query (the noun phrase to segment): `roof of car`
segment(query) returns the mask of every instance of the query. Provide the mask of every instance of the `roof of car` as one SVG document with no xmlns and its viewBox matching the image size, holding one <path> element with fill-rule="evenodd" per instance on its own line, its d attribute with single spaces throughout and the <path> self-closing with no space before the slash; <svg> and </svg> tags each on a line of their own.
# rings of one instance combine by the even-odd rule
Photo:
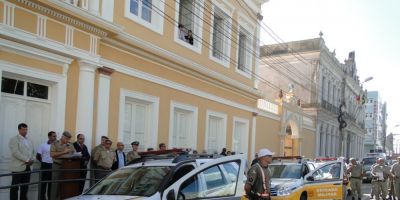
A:
<svg viewBox="0 0 400 200">
<path fill-rule="evenodd" d="M 163 159 L 153 159 L 155 160 L 150 159 L 140 162 L 134 163 L 136 164 L 131 164 L 124 167 L 125 168 L 135 168 L 145 166 L 165 166 L 172 167 L 177 165 L 183 162 L 191 162 L 199 164 L 199 165 L 207 162 L 213 160 L 213 159 L 204 158 L 181 160 L 183 161 L 174 162 L 175 160 L 175 158 L 167 158 Z"/>
</svg>

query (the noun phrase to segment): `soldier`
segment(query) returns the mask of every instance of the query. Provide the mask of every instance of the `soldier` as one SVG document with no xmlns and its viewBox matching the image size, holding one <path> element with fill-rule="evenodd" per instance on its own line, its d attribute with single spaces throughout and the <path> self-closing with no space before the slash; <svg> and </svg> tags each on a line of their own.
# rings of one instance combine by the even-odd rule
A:
<svg viewBox="0 0 400 200">
<path fill-rule="evenodd" d="M 97 168 L 96 163 L 93 159 L 95 157 L 93 157 L 96 152 L 101 149 L 104 148 L 105 144 L 105 140 L 110 139 L 106 136 L 101 136 L 101 144 L 100 144 L 93 148 L 90 155 L 92 155 L 91 159 L 90 168 L 93 170 Z M 90 174 L 90 176 L 92 180 L 90 182 L 92 186 L 95 182 L 97 182 L 98 181 L 92 179 L 95 179 L 97 171 L 91 171 Z"/>
<path fill-rule="evenodd" d="M 105 141 L 105 147 L 97 151 L 96 152 L 93 156 L 93 160 L 95 161 L 97 167 L 95 168 L 103 171 L 98 171 L 98 173 L 95 173 L 95 179 L 98 180 L 99 180 L 105 177 L 110 171 L 114 162 L 116 161 L 116 156 L 114 150 L 113 152 L 111 148 L 112 144 L 112 141 L 108 139 L 106 140 Z"/>
<path fill-rule="evenodd" d="M 132 151 L 128 152 L 127 157 L 127 164 L 128 164 L 132 161 L 136 159 L 141 158 L 142 157 L 138 154 L 139 142 L 137 141 L 135 141 L 131 143 L 132 149 Z"/>
<path fill-rule="evenodd" d="M 397 157 L 397 160 L 398 162 L 394 164 L 391 168 L 391 172 L 394 179 L 394 188 L 395 194 L 397 197 L 397 199 L 400 199 L 400 157 Z"/>
<path fill-rule="evenodd" d="M 247 174 L 247 180 L 244 188 L 249 200 L 262 200 L 260 199 L 266 200 L 270 199 L 270 192 L 271 174 L 267 166 L 272 162 L 272 156 L 274 153 L 267 149 L 261 149 L 258 154 L 258 163 L 253 165 L 249 170 Z"/>
<path fill-rule="evenodd" d="M 390 169 L 389 167 L 385 165 L 384 158 L 379 158 L 376 165 L 372 168 L 371 175 L 373 176 L 374 194 L 376 199 L 379 199 L 380 194 L 382 194 L 382 198 L 385 199 L 386 199 L 387 193 L 388 192 L 387 185 L 387 179 L 389 175 L 390 177 Z"/>
<path fill-rule="evenodd" d="M 361 191 L 362 177 L 362 165 L 357 163 L 356 159 L 354 158 L 350 158 L 350 164 L 348 165 L 346 173 L 349 174 L 350 183 L 352 194 L 352 199 L 355 199 L 356 197 L 355 193 L 357 193 L 358 200 L 361 200 L 362 195 Z"/>
<path fill-rule="evenodd" d="M 50 154 L 53 159 L 53 163 L 52 168 L 53 170 L 57 170 L 61 169 L 62 162 L 61 158 L 71 155 L 75 152 L 75 150 L 72 144 L 70 144 L 71 134 L 67 131 L 62 132 L 62 137 L 58 140 L 51 144 L 50 150 Z M 56 182 L 52 184 L 51 191 L 51 198 L 52 200 L 56 200 L 60 199 L 59 188 L 59 184 L 60 183 Z M 54 171 L 52 174 L 52 180 L 57 182 L 60 178 L 60 174 L 62 174 L 58 171 Z"/>
</svg>

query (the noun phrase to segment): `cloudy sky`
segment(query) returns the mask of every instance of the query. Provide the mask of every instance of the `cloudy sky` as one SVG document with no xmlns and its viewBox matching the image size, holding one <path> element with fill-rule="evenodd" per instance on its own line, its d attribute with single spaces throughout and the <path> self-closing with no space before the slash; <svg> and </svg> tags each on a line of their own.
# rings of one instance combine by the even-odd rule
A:
<svg viewBox="0 0 400 200">
<path fill-rule="evenodd" d="M 269 0 L 269 2 L 264 4 L 262 8 L 262 13 L 264 17 L 264 23 L 269 27 L 286 42 L 290 41 L 307 39 L 319 37 L 318 33 L 322 30 L 325 43 L 331 51 L 335 48 L 337 57 L 342 63 L 350 51 L 355 51 L 358 73 L 361 81 L 372 75 L 374 80 L 364 83 L 364 87 L 370 91 L 378 90 L 382 100 L 387 102 L 388 106 L 388 133 L 392 132 L 400 135 L 400 127 L 394 127 L 400 123 L 400 30 L 400 0 Z M 262 43 L 267 44 L 276 43 L 276 41 L 262 30 Z"/>
</svg>

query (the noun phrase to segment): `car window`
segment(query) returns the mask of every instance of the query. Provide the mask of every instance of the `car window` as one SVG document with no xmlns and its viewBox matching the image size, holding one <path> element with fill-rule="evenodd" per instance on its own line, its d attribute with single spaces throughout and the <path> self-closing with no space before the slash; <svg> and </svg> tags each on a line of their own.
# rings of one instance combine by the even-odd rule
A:
<svg viewBox="0 0 400 200">
<path fill-rule="evenodd" d="M 178 198 L 187 200 L 192 199 L 201 199 L 205 197 L 209 198 L 214 197 L 233 196 L 235 192 L 238 176 L 238 167 L 235 173 L 235 166 L 239 166 L 239 162 L 230 162 L 220 165 L 211 167 L 206 169 L 187 180 L 181 185 L 178 194 Z M 222 172 L 221 168 L 224 168 L 227 172 L 227 176 Z M 237 175 L 233 178 L 233 174 Z"/>
<path fill-rule="evenodd" d="M 139 196 L 150 196 L 154 194 L 158 189 L 160 185 L 163 180 L 171 170 L 171 167 L 150 167 L 128 168 L 124 168 L 116 171 L 89 190 L 86 194 L 93 195 L 116 195 Z"/>
<path fill-rule="evenodd" d="M 339 163 L 333 163 L 328 165 L 327 165 L 319 169 L 312 174 L 314 180 L 322 180 L 339 179 L 340 177 L 340 173 L 341 167 L 340 169 L 341 164 Z"/>
<path fill-rule="evenodd" d="M 297 179 L 301 178 L 302 174 L 302 165 L 300 164 L 289 164 L 287 165 L 283 164 L 281 165 L 269 165 L 269 168 L 271 172 L 272 178 L 293 178 Z"/>
</svg>

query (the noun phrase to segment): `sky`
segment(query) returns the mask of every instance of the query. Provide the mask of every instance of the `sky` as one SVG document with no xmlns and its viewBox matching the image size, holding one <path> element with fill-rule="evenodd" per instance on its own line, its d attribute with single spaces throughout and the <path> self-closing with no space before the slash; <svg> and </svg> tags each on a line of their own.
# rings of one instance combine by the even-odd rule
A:
<svg viewBox="0 0 400 200">
<path fill-rule="evenodd" d="M 387 110 L 388 116 L 387 129 L 387 133 L 400 134 L 400 127 L 395 125 L 400 124 L 400 28 L 400 0 L 270 0 L 262 6 L 263 22 L 270 28 L 285 42 L 315 38 L 319 37 L 319 32 L 323 31 L 323 37 L 327 46 L 332 52 L 335 49 L 337 59 L 343 63 L 348 56 L 348 52 L 355 51 L 355 57 L 360 81 L 364 80 L 372 75 L 373 79 L 363 84 L 363 87 L 369 91 L 378 91 L 382 101 L 387 102 Z M 267 34 L 261 28 L 261 45 L 277 43 L 272 37 Z M 396 136 L 400 143 L 400 135 Z"/>
</svg>

